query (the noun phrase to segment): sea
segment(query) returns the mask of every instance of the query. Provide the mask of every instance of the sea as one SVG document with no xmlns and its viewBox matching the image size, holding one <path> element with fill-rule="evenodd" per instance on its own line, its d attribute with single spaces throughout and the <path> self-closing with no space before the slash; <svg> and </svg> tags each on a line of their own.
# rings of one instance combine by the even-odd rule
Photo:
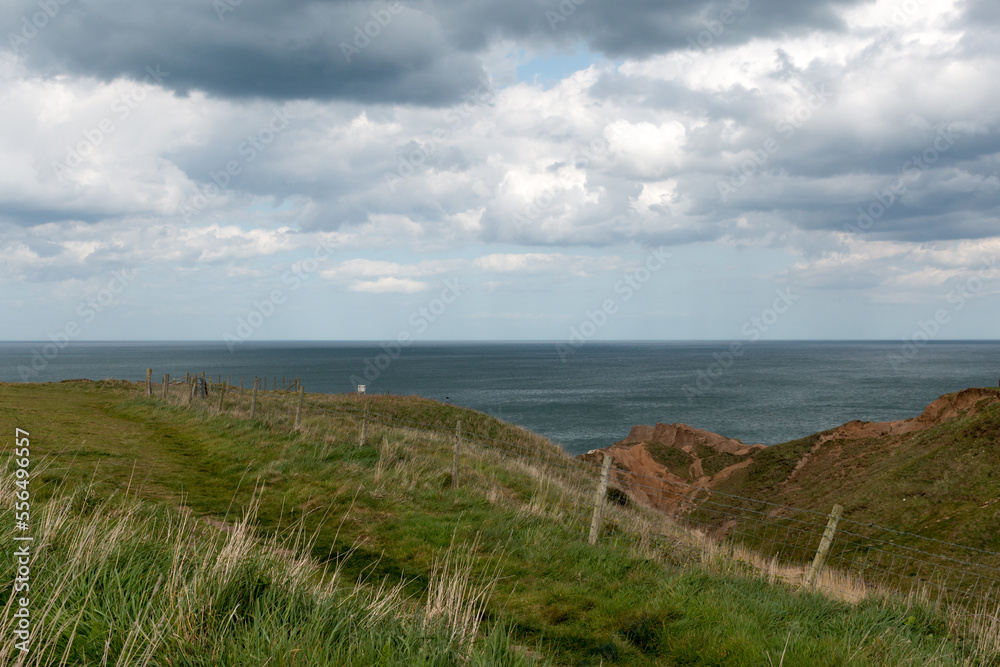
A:
<svg viewBox="0 0 1000 667">
<path fill-rule="evenodd" d="M 420 342 L 405 346 L 364 342 L 242 342 L 232 348 L 221 342 L 72 342 L 60 346 L 50 342 L 0 342 L 0 382 L 53 382 L 78 378 L 143 380 L 149 367 L 157 383 L 168 372 L 172 378 L 202 372 L 250 387 L 254 375 L 289 382 L 298 377 L 307 392 L 339 393 L 356 391 L 361 383 L 369 394 L 418 395 L 477 410 L 541 433 L 574 455 L 610 445 L 626 437 L 633 425 L 679 422 L 751 443 L 770 445 L 798 438 L 854 420 L 881 421 L 913 417 L 938 396 L 970 387 L 997 386 L 1000 375 L 1000 341 L 931 341 L 920 344 L 884 341 L 776 341 L 734 344 L 721 342 L 587 342 L 577 347 L 551 342 Z"/>
</svg>

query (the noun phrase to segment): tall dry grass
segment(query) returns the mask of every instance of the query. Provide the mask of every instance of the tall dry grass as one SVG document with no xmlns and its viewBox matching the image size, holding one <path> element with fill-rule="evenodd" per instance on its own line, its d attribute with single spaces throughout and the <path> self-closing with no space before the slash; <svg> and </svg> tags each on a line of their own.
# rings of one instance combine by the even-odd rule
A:
<svg viewBox="0 0 1000 667">
<path fill-rule="evenodd" d="M 518 666 L 536 662 L 507 649 L 503 628 L 482 636 L 480 624 L 493 585 L 473 583 L 470 561 L 459 555 L 457 546 L 439 561 L 425 612 L 405 591 L 404 582 L 345 580 L 341 572 L 343 559 L 322 567 L 311 558 L 312 541 L 300 524 L 264 539 L 254 529 L 260 494 L 234 523 L 210 525 L 195 518 L 189 511 L 149 505 L 124 495 L 100 501 L 83 492 L 59 494 L 33 508 L 30 607 L 32 625 L 28 652 L 18 651 L 12 638 L 18 594 L 8 594 L 0 621 L 0 665 L 42 667 L 88 664 L 102 667 L 174 664 L 219 664 L 236 665 L 289 664 L 304 665 L 373 664 L 380 655 L 385 665 L 451 664 L 455 661 Z M 12 474 L 0 478 L 0 506 L 13 506 L 15 489 Z M 12 591 L 15 568 L 7 563 L 0 573 L 0 590 Z M 0 544 L 6 553 L 14 553 L 14 530 L 0 532 Z"/>
</svg>

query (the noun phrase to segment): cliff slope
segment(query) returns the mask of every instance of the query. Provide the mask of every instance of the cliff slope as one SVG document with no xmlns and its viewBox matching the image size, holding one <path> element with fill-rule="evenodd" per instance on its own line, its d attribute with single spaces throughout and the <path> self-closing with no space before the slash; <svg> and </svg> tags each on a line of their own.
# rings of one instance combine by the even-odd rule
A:
<svg viewBox="0 0 1000 667">
<path fill-rule="evenodd" d="M 595 450 L 580 457 L 598 462 L 606 451 L 614 457 L 617 466 L 639 474 L 641 478 L 618 474 L 615 483 L 635 500 L 669 511 L 692 511 L 712 491 L 825 512 L 837 502 L 845 507 L 845 516 L 854 520 L 905 530 L 990 551 L 1000 551 L 1000 390 L 972 388 L 940 397 L 914 418 L 887 422 L 852 421 L 838 427 L 800 439 L 768 447 L 751 445 L 682 424 L 634 427 L 627 438 L 603 450 Z"/>
</svg>

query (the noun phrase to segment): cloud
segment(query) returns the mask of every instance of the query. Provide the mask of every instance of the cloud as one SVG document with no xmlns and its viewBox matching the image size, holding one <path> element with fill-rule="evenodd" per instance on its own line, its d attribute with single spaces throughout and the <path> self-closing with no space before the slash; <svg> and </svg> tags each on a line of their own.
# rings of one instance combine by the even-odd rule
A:
<svg viewBox="0 0 1000 667">
<path fill-rule="evenodd" d="M 110 81 L 123 77 L 141 78 L 145 66 L 158 64 L 171 73 L 166 86 L 182 96 L 198 90 L 215 97 L 326 100 L 341 99 L 372 103 L 411 103 L 438 106 L 454 103 L 483 77 L 482 55 L 497 41 L 510 40 L 540 49 L 585 43 L 590 50 L 618 58 L 642 58 L 686 48 L 706 30 L 713 45 L 738 45 L 757 39 L 846 29 L 839 12 L 858 0 L 829 0 L 807 4 L 792 0 L 684 0 L 668 3 L 646 1 L 623 4 L 612 0 L 591 0 L 581 4 L 541 0 L 480 0 L 459 4 L 435 0 L 415 2 L 294 1 L 256 5 L 231 1 L 173 0 L 167 9 L 155 3 L 136 3 L 123 0 L 80 0 L 60 5 L 40 30 L 31 30 L 30 17 L 39 9 L 35 2 L 23 1 L 6 3 L 0 11 L 0 23 L 31 36 L 8 45 L 36 72 L 45 76 L 74 75 Z"/>
<path fill-rule="evenodd" d="M 30 284 L 81 284 L 95 274 L 128 266 L 157 267 L 150 275 L 213 275 L 232 287 L 265 281 L 308 255 L 321 240 L 340 252 L 319 269 L 326 287 L 372 293 L 414 293 L 449 276 L 470 275 L 495 294 L 621 271 L 623 248 L 712 244 L 770 257 L 761 274 L 819 289 L 913 295 L 954 278 L 1000 237 L 1000 108 L 991 74 L 1000 64 L 991 3 L 923 0 L 912 13 L 894 1 L 802 3 L 758 0 L 740 9 L 729 0 L 617 3 L 588 0 L 552 26 L 546 12 L 560 10 L 558 1 L 408 2 L 349 63 L 341 50 L 386 4 L 296 1 L 262 6 L 242 2 L 220 18 L 210 2 L 182 0 L 169 6 L 101 0 L 73 0 L 0 65 L 0 248 L 4 289 Z M 559 78 L 516 81 L 516 64 L 548 53 L 569 53 L 590 63 Z M 16 28 L 38 4 L 17 1 L 0 7 L 0 24 Z M 267 129 L 278 113 L 290 117 L 279 133 Z M 143 82 L 157 64 L 164 74 L 159 82 Z M 247 143 L 264 137 L 267 144 L 250 152 Z M 182 288 L 197 292 L 199 283 L 191 276 Z M 61 171 L 75 151 L 80 163 Z"/>
<path fill-rule="evenodd" d="M 479 277 L 486 288 L 495 281 L 490 281 L 490 276 L 505 276 L 509 278 L 528 278 L 541 275 L 561 281 L 574 278 L 587 277 L 596 272 L 620 270 L 629 265 L 617 256 L 598 256 L 566 255 L 559 253 L 492 253 L 469 260 L 457 259 L 436 259 L 407 264 L 362 258 L 351 259 L 340 261 L 320 271 L 321 277 L 336 284 L 351 285 L 350 289 L 357 291 L 384 291 L 380 288 L 394 286 L 404 289 L 414 289 L 419 284 L 423 290 L 427 285 L 413 279 L 446 276 Z M 364 290 L 355 290 L 355 285 L 367 285 Z"/>
<path fill-rule="evenodd" d="M 405 278 L 383 277 L 375 280 L 363 281 L 355 281 L 350 285 L 349 290 L 354 292 L 375 293 L 381 294 L 386 293 L 393 293 L 410 294 L 423 291 L 431 287 L 426 283 Z"/>
<path fill-rule="evenodd" d="M 569 258 L 559 254 L 529 253 L 497 253 L 477 258 L 471 263 L 474 268 L 485 273 L 496 274 L 519 273 L 550 273 L 554 271 L 563 271 L 572 270 L 573 265 L 593 262 L 593 258 Z"/>
<path fill-rule="evenodd" d="M 169 73 L 165 86 L 183 96 L 198 90 L 214 97 L 288 99 L 348 99 L 366 102 L 406 102 L 439 106 L 456 100 L 484 74 L 479 63 L 448 44 L 439 22 L 431 14 L 392 2 L 395 11 L 389 11 L 385 3 L 296 1 L 256 6 L 246 3 L 176 0 L 167 7 L 116 0 L 83 0 L 63 5 L 42 30 L 15 50 L 33 71 L 45 76 L 72 75 L 111 81 L 120 78 L 143 78 L 146 65 L 159 65 Z M 39 9 L 34 2 L 13 2 L 0 9 L 0 24 L 15 26 Z M 373 39 L 364 32 L 378 33 Z"/>
<path fill-rule="evenodd" d="M 467 103 L 441 100 L 446 108 L 390 103 L 361 106 L 352 98 L 316 96 L 276 107 L 277 100 L 190 91 L 184 98 L 156 85 L 145 91 L 148 100 L 120 121 L 111 111 L 116 99 L 136 87 L 122 70 L 112 79 L 34 79 L 30 53 L 75 16 L 72 5 L 26 45 L 24 59 L 7 64 L 0 106 L 18 120 L 19 132 L 0 144 L 0 164 L 33 166 L 0 171 L 1 215 L 13 224 L 66 221 L 171 220 L 183 214 L 185 225 L 293 226 L 308 232 L 340 233 L 354 247 L 391 245 L 425 251 L 501 242 L 538 246 L 685 243 L 765 234 L 775 218 L 802 229 L 840 233 L 878 200 L 878 193 L 901 178 L 907 187 L 865 232 L 877 239 L 914 241 L 994 236 L 1000 186 L 994 165 L 1000 146 L 988 67 L 952 56 L 960 33 L 951 3 L 924 3 L 905 29 L 883 25 L 892 3 L 879 2 L 869 11 L 853 3 L 832 3 L 792 13 L 811 27 L 775 39 L 760 25 L 753 39 L 716 40 L 704 50 L 662 48 L 617 64 L 597 63 L 549 87 L 516 82 Z M 264 29 L 293 31 L 308 15 L 317 26 L 329 15 L 361 9 L 352 3 L 293 4 L 277 19 L 270 9 L 241 4 L 217 26 L 213 10 L 194 23 L 241 35 Z M 531 42 L 524 15 L 546 11 L 521 5 L 503 8 L 481 3 L 453 11 L 429 3 L 409 6 L 397 18 L 417 13 L 441 26 L 444 43 L 477 53 L 491 41 L 453 34 L 466 11 L 495 17 L 526 44 Z M 73 144 L 110 115 L 117 125 L 89 159 L 60 182 L 52 168 Z M 641 7 L 647 24 L 665 12 L 691 17 L 692 27 L 723 9 L 723 4 L 687 2 L 668 8 Z M 294 116 L 289 125 L 250 161 L 240 149 L 280 111 Z M 767 15 L 786 5 L 755 3 L 730 28 L 749 31 L 753 12 Z M 911 166 L 933 149 L 943 127 L 955 139 L 922 169 Z M 148 9 L 128 6 L 114 16 L 122 24 L 145 22 Z M 607 9 L 603 4 L 587 2 L 558 31 Z M 305 58 L 313 42 L 291 41 L 289 48 Z M 180 3 L 177 14 L 210 10 L 208 5 Z M 95 5 L 89 20 L 118 6 L 106 1 Z M 212 198 L 203 195 L 216 187 L 221 172 L 228 184 Z M 165 85 L 176 87 L 176 73 L 165 66 Z M 240 173 L 230 178 L 223 173 L 232 162 Z M 741 183 L 723 198 L 720 187 Z M 115 48 L 137 48 L 129 38 Z"/>
<path fill-rule="evenodd" d="M 463 268 L 468 264 L 462 260 L 428 260 L 406 265 L 394 262 L 358 258 L 343 261 L 328 269 L 321 272 L 322 277 L 334 280 L 357 276 L 366 277 L 387 276 L 424 277 L 437 275 Z"/>
<path fill-rule="evenodd" d="M 936 294 L 947 293 L 949 289 L 975 275 L 984 267 L 1000 266 L 1000 238 L 960 242 L 956 244 L 939 242 L 935 244 L 877 241 L 851 236 L 843 236 L 841 249 L 823 251 L 820 256 L 800 261 L 778 276 L 782 281 L 802 287 L 827 290 L 840 289 L 860 290 L 877 301 L 919 303 Z"/>
</svg>

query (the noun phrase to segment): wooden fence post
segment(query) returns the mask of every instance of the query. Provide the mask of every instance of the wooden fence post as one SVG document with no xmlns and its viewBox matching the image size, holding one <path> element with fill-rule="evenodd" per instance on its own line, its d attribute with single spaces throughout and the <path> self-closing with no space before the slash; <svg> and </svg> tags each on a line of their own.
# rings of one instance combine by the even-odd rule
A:
<svg viewBox="0 0 1000 667">
<path fill-rule="evenodd" d="M 170 378 L 169 374 L 165 374 L 163 379 L 162 392 L 162 399 L 166 401 L 168 397 L 169 383 L 169 378 Z"/>
<path fill-rule="evenodd" d="M 186 385 L 190 385 L 191 380 L 190 379 L 190 372 L 186 373 L 185 383 Z"/>
<path fill-rule="evenodd" d="M 151 383 L 152 369 L 148 367 L 146 377 L 146 396 L 151 398 L 152 394 L 152 387 Z"/>
<path fill-rule="evenodd" d="M 219 393 L 220 397 L 219 404 L 219 411 L 222 412 L 224 408 L 224 398 L 227 386 L 228 386 L 228 382 L 223 385 L 220 381 Z"/>
<path fill-rule="evenodd" d="M 296 411 L 294 427 L 297 431 L 300 427 L 301 423 L 301 417 L 304 398 L 304 388 L 300 387 L 299 390 L 299 399 Z"/>
<path fill-rule="evenodd" d="M 197 384 L 197 382 L 193 379 L 188 382 L 188 405 L 190 406 L 193 400 Z"/>
<path fill-rule="evenodd" d="M 259 378 L 255 377 L 252 397 L 252 401 L 250 418 L 253 419 L 255 418 L 257 399 L 257 395 L 259 380 Z"/>
<path fill-rule="evenodd" d="M 815 585 L 825 565 L 832 542 L 834 538 L 836 528 L 843 511 L 843 507 L 839 504 L 835 504 L 829 517 L 827 525 L 823 535 L 817 552 L 807 576 L 805 584 L 807 588 Z"/>
<path fill-rule="evenodd" d="M 366 401 L 362 428 L 360 440 L 360 447 L 364 447 L 366 443 L 367 437 L 370 404 Z"/>
<path fill-rule="evenodd" d="M 595 494 L 593 515 L 592 520 L 589 538 L 589 543 L 594 546 L 597 541 L 600 529 L 603 507 L 606 495 L 609 477 L 609 472 L 613 457 L 605 452 L 600 481 Z"/>
<path fill-rule="evenodd" d="M 455 439 L 454 444 L 453 468 L 452 473 L 452 488 L 458 488 L 459 462 L 461 444 L 462 440 L 461 421 L 459 420 L 456 425 Z"/>
<path fill-rule="evenodd" d="M 207 390 L 206 377 L 206 373 L 203 371 L 201 375 L 201 389 L 202 399 L 207 398 Z"/>
</svg>

